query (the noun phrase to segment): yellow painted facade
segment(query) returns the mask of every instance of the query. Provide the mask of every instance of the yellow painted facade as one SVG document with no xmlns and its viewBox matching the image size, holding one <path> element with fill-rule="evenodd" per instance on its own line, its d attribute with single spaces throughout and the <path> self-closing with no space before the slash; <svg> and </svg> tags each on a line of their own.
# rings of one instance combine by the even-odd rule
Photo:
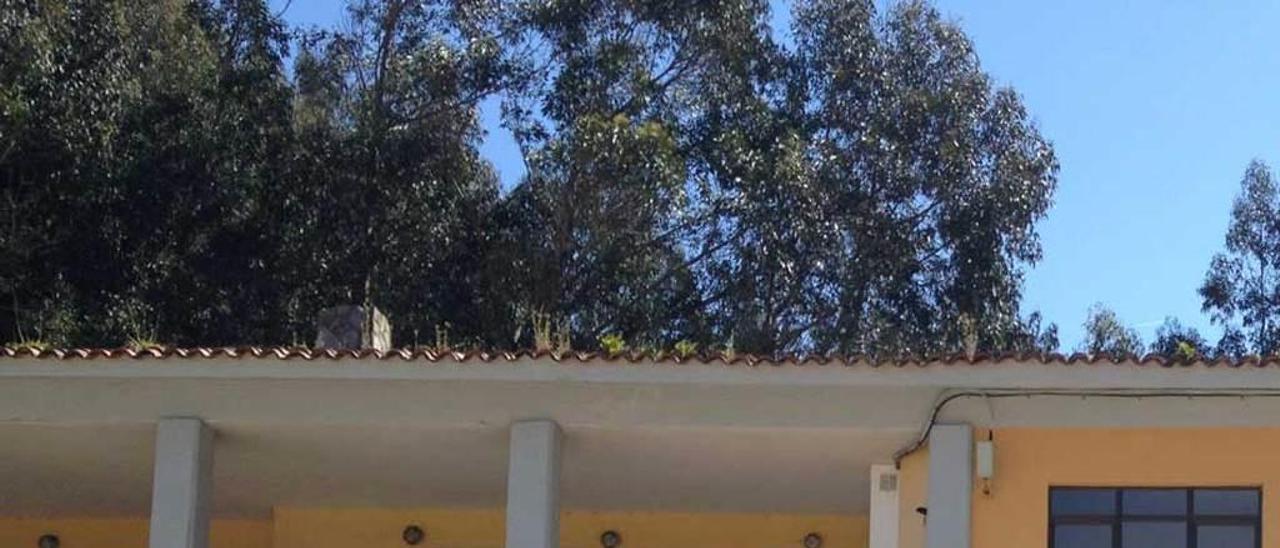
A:
<svg viewBox="0 0 1280 548">
<path fill-rule="evenodd" d="M 1262 488 L 1262 548 L 1280 548 L 1280 429 L 1207 428 L 1203 429 L 1002 429 L 994 431 L 995 450 L 995 475 L 987 495 L 976 482 L 973 500 L 972 547 L 977 548 L 1030 548 L 1047 546 L 1049 486 L 1191 487 L 1200 486 L 1257 486 Z M 922 548 L 924 544 L 924 520 L 915 510 L 927 504 L 927 449 L 908 457 L 902 464 L 900 479 L 900 548 Z M 986 430 L 975 431 L 975 439 L 986 439 Z"/>
<path fill-rule="evenodd" d="M 1001 429 L 994 431 L 996 471 L 987 494 L 979 481 L 974 484 L 972 542 L 973 548 L 1031 548 L 1047 546 L 1049 487 L 1054 486 L 1185 487 L 1208 486 L 1258 486 L 1263 490 L 1263 548 L 1280 548 L 1280 450 L 1280 428 L 1254 429 L 1207 428 L 1199 429 Z M 400 533 L 409 524 L 419 525 L 427 532 L 426 548 L 502 548 L 504 520 L 502 509 L 323 509 L 277 508 L 270 520 L 215 520 L 211 532 L 212 548 L 403 548 Z M 818 531 L 825 538 L 824 548 L 867 548 L 867 516 L 593 511 L 571 510 L 561 514 L 561 535 L 563 548 L 594 548 L 605 530 L 619 531 L 626 547 L 772 548 L 799 547 L 805 534 Z M 122 548 L 147 546 L 145 519 L 0 519 L 0 546 L 32 546 L 42 533 L 58 533 L 64 548 Z M 903 460 L 899 482 L 900 548 L 924 548 L 924 519 L 915 509 L 927 505 L 927 448 Z M 985 439 L 988 431 L 977 430 L 974 438 Z"/>
<path fill-rule="evenodd" d="M 429 548 L 502 548 L 505 518 L 501 510 L 402 509 L 303 509 L 277 508 L 272 520 L 215 520 L 211 528 L 212 548 L 405 548 L 400 534 L 406 525 L 415 524 L 426 530 L 427 540 L 418 546 Z M 600 546 L 599 537 L 606 530 L 619 531 L 627 548 L 697 547 L 702 548 L 798 548 L 807 532 L 819 532 L 824 538 L 824 548 L 867 548 L 867 520 L 865 516 L 817 515 L 565 511 L 561 517 L 562 548 L 592 548 Z M 147 522 L 142 519 L 66 519 L 54 520 L 0 519 L 0 546 L 34 546 L 40 534 L 58 533 L 64 548 L 139 548 L 147 546 Z"/>
<path fill-rule="evenodd" d="M 0 518 L 0 546 L 18 548 L 35 547 L 40 536 L 51 533 L 59 536 L 62 548 L 119 548 L 146 547 L 148 524 L 146 519 L 24 519 Z M 215 520 L 210 527 L 210 548 L 270 548 L 272 529 L 270 521 L 254 520 Z"/>
</svg>

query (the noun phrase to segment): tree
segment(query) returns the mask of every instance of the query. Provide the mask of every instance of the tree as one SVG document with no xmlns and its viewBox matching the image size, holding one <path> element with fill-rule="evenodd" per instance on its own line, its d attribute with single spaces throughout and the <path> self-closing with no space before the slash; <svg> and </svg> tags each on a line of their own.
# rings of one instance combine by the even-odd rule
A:
<svg viewBox="0 0 1280 548">
<path fill-rule="evenodd" d="M 338 30 L 320 30 L 306 34 L 297 64 L 296 156 L 281 223 L 286 237 L 276 271 L 287 290 L 285 308 L 291 333 L 305 340 L 318 310 L 337 303 L 371 304 L 382 308 L 392 321 L 396 341 L 418 341 L 420 334 L 446 324 L 454 325 L 462 340 L 482 331 L 487 321 L 478 278 L 487 245 L 486 225 L 497 194 L 496 176 L 477 150 L 481 136 L 476 109 L 478 101 L 497 87 L 502 73 L 497 45 L 490 36 L 472 33 L 459 6 L 444 1 L 354 0 L 347 7 L 348 21 Z"/>
<path fill-rule="evenodd" d="M 733 187 L 744 196 L 746 234 L 728 271 L 739 303 L 727 316 L 737 325 L 754 315 L 759 349 L 899 353 L 933 353 L 955 350 L 967 334 L 960 327 L 971 321 L 983 350 L 1007 349 L 1018 331 L 1022 269 L 1041 256 L 1035 223 L 1047 210 L 1056 181 L 1057 162 L 1049 143 L 1041 137 L 1015 92 L 993 86 L 964 33 L 924 2 L 904 2 L 879 15 L 871 1 L 830 0 L 802 4 L 794 13 L 796 48 L 791 57 L 785 113 L 795 128 L 766 153 L 780 163 L 777 179 L 740 177 L 751 184 Z M 721 180 L 739 180 L 732 171 Z"/>
<path fill-rule="evenodd" d="M 5 108 L 5 209 L 16 228 L 1 245 L 15 250 L 14 274 L 4 273 L 17 336 L 42 338 L 57 344 L 114 344 L 163 336 L 167 341 L 220 343 L 264 338 L 271 308 L 263 306 L 264 275 L 256 258 L 266 254 L 257 222 L 262 184 L 277 177 L 279 149 L 271 147 L 288 111 L 288 94 L 280 75 L 283 31 L 262 2 L 145 2 L 120 0 L 104 2 L 17 2 L 6 4 L 4 54 L 5 90 L 0 94 L 22 108 Z M 22 333 L 21 325 L 37 326 L 36 333 Z"/>
<path fill-rule="evenodd" d="M 1006 350 L 1021 352 L 1044 353 L 1052 353 L 1058 351 L 1060 344 L 1057 325 L 1053 323 L 1044 324 L 1043 317 L 1038 310 L 1028 315 L 1015 330 L 1011 339 L 1011 343 Z"/>
<path fill-rule="evenodd" d="M 1226 328 L 1221 346 L 1238 351 L 1241 337 L 1249 350 L 1262 355 L 1275 354 L 1280 348 L 1280 197 L 1274 175 L 1263 162 L 1255 160 L 1247 168 L 1241 184 L 1241 191 L 1234 201 L 1225 242 L 1225 250 L 1214 256 L 1199 292 L 1202 298 L 1202 309 L 1210 314 L 1213 322 Z"/>
<path fill-rule="evenodd" d="M 539 272 L 526 283 L 546 291 L 530 301 L 565 317 L 584 341 L 615 328 L 630 338 L 667 341 L 684 336 L 755 352 L 946 352 L 962 348 L 971 325 L 983 350 L 1027 348 L 1029 330 L 1019 315 L 1021 271 L 1040 256 L 1034 224 L 1046 212 L 1056 180 L 1057 160 L 1012 91 L 993 87 L 963 33 L 924 3 L 906 3 L 881 16 L 871 1 L 835 0 L 802 5 L 795 13 L 796 48 L 787 50 L 772 42 L 763 2 L 565 2 L 532 11 L 533 37 L 548 50 L 543 78 L 527 81 L 507 107 L 508 123 L 522 141 L 531 175 L 511 196 L 517 248 L 533 250 L 518 272 Z M 626 136 L 645 132 L 663 135 L 670 148 L 632 153 L 621 149 L 652 147 L 652 142 Z M 660 184 L 633 165 L 641 157 L 668 179 Z M 610 196 L 625 196 L 629 207 L 608 209 Z M 560 152 L 598 146 L 592 154 L 567 155 Z M 647 177 L 643 183 L 617 176 L 620 172 Z M 531 269 L 538 258 L 558 257 Z"/>
<path fill-rule="evenodd" d="M 796 8 L 793 46 L 776 43 L 767 0 L 574 0 L 561 2 L 349 0 L 345 24 L 291 34 L 261 0 L 111 0 L 100 2 L 11 0 L 0 13 L 0 111 L 1 252 L 14 260 L 0 266 L 0 327 L 8 337 L 100 345 L 126 341 L 204 344 L 307 342 L 316 311 L 338 303 L 376 304 L 391 317 L 396 340 L 410 345 L 441 327 L 454 343 L 493 347 L 530 344 L 526 323 L 538 317 L 539 339 L 568 334 L 579 348 L 606 338 L 633 346 L 700 345 L 763 353 L 929 353 L 1057 348 L 1056 327 L 1020 310 L 1021 274 L 1041 253 L 1034 225 L 1046 213 L 1056 181 L 1057 161 L 1014 91 L 993 85 L 964 34 L 924 2 L 906 2 L 881 13 L 871 0 L 819 0 Z M 528 174 L 504 194 L 480 148 L 479 103 L 501 97 L 504 122 L 522 149 Z M 283 66 L 294 50 L 292 80 Z"/>
<path fill-rule="evenodd" d="M 709 306 L 702 287 L 709 256 L 724 245 L 718 236 L 717 198 L 710 192 L 704 150 L 715 137 L 707 128 L 707 119 L 728 101 L 751 101 L 756 97 L 751 85 L 754 67 L 769 61 L 772 46 L 764 23 L 767 5 L 759 0 L 698 2 L 586 0 L 538 4 L 517 12 L 524 29 L 520 47 L 537 53 L 521 56 L 534 65 L 510 91 L 504 107 L 505 119 L 523 149 L 529 172 L 502 207 L 502 264 L 516 265 L 502 285 L 519 308 L 549 312 L 563 320 L 579 345 L 594 345 L 598 336 L 616 332 L 628 340 L 666 346 L 687 337 L 711 344 L 704 318 Z"/>
<path fill-rule="evenodd" d="M 117 218 L 119 249 L 123 250 L 118 267 L 127 279 L 111 296 L 108 324 L 118 336 L 170 344 L 241 344 L 279 337 L 280 316 L 272 304 L 279 300 L 279 286 L 272 284 L 266 257 L 273 257 L 279 233 L 270 218 L 277 212 L 273 191 L 286 176 L 292 95 L 284 78 L 282 59 L 288 49 L 283 25 L 261 0 L 236 0 L 215 3 L 153 2 L 135 15 L 147 31 L 138 45 L 143 59 L 152 59 L 140 73 L 142 92 L 124 119 L 116 169 L 105 185 L 120 200 L 107 210 Z M 133 215 L 134 208 L 162 213 L 154 215 Z"/>
<path fill-rule="evenodd" d="M 1140 336 L 1135 329 L 1123 324 L 1112 309 L 1098 303 L 1090 307 L 1087 318 L 1083 324 L 1085 332 L 1083 338 L 1076 351 L 1089 354 L 1106 354 L 1114 356 L 1137 356 L 1142 354 L 1144 346 Z"/>
<path fill-rule="evenodd" d="M 1196 329 L 1181 324 L 1176 318 L 1166 317 L 1164 321 L 1156 330 L 1156 339 L 1152 344 L 1150 349 L 1152 353 L 1190 360 L 1215 354 L 1215 350 Z"/>
<path fill-rule="evenodd" d="M 4 227 L 0 232 L 0 253 L 7 259 L 0 262 L 0 326 L 7 337 L 67 344 L 77 336 L 82 312 L 65 257 L 85 230 L 55 220 L 91 210 L 77 197 L 93 195 L 88 180 L 106 169 L 108 145 L 118 133 L 124 102 L 132 91 L 129 79 L 128 60 L 122 47 L 126 34 L 118 23 L 123 7 L 113 3 L 7 1 L 0 10 L 0 133 L 0 206 Z"/>
</svg>

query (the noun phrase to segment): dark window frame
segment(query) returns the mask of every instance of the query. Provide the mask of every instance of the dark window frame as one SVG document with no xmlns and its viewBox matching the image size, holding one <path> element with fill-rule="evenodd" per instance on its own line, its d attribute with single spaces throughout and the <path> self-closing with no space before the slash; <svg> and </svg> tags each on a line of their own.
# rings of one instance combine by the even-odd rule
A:
<svg viewBox="0 0 1280 548">
<path fill-rule="evenodd" d="M 1049 507 L 1048 548 L 1055 548 L 1056 530 L 1059 525 L 1106 525 L 1111 527 L 1111 538 L 1112 548 L 1125 548 L 1122 544 L 1123 524 L 1128 523 L 1186 523 L 1186 548 L 1198 548 L 1197 529 L 1202 525 L 1251 526 L 1254 532 L 1254 548 L 1262 548 L 1262 536 L 1263 494 L 1260 486 L 1153 487 L 1139 486 L 1050 486 L 1048 494 Z M 1251 491 L 1257 494 L 1257 514 L 1195 514 L 1195 493 L 1200 491 Z M 1053 501 L 1055 493 L 1060 492 L 1090 490 L 1113 490 L 1115 498 L 1111 514 L 1091 514 L 1055 515 Z M 1126 514 L 1124 508 L 1124 495 L 1125 491 L 1180 491 L 1185 493 L 1185 514 Z"/>
</svg>

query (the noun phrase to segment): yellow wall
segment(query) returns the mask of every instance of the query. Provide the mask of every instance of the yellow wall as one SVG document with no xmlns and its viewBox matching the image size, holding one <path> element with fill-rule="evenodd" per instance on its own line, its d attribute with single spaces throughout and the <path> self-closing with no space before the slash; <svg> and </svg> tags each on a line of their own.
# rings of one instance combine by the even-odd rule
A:
<svg viewBox="0 0 1280 548">
<path fill-rule="evenodd" d="M 302 509 L 278 508 L 274 513 L 274 521 L 214 521 L 211 534 L 212 548 L 405 548 L 400 536 L 405 525 L 417 524 L 427 532 L 427 541 L 418 546 L 426 548 L 501 548 L 503 544 L 504 514 L 499 510 L 400 509 Z M 824 535 L 824 548 L 867 548 L 867 521 L 865 516 L 753 514 L 683 514 L 677 513 L 568 511 L 562 514 L 562 548 L 598 548 L 600 534 L 610 529 L 621 533 L 624 548 L 782 548 L 799 547 L 805 534 L 816 531 Z M 39 535 L 50 532 L 59 534 L 64 548 L 123 548 L 147 546 L 147 524 L 145 520 L 36 520 L 0 519 L 0 547 L 34 546 Z"/>
<path fill-rule="evenodd" d="M 1047 546 L 1049 486 L 1260 486 L 1263 491 L 1263 548 L 1280 548 L 1280 429 L 1222 429 L 1001 429 L 994 432 L 996 460 L 995 475 L 990 495 L 982 494 L 980 484 L 975 484 L 973 503 L 973 548 L 1030 548 Z M 926 505 L 927 449 L 903 461 L 900 478 L 900 548 L 922 548 L 924 523 L 914 509 Z M 975 439 L 986 439 L 986 431 L 975 432 Z"/>
<path fill-rule="evenodd" d="M 662 548 L 683 546 L 705 548 L 769 548 L 798 547 L 806 533 L 817 531 L 825 538 L 824 548 L 866 548 L 867 522 L 865 516 L 749 514 L 683 514 L 675 513 L 566 511 L 561 518 L 561 546 L 565 548 L 599 548 L 599 535 L 608 530 L 619 531 L 627 548 Z M 504 514 L 499 510 L 453 510 L 431 509 L 394 511 L 371 510 L 277 509 L 274 548 L 342 548 L 352 546 L 367 548 L 404 548 L 399 535 L 407 524 L 417 524 L 427 532 L 427 541 L 422 545 L 431 548 L 499 548 L 503 546 Z"/>
<path fill-rule="evenodd" d="M 55 534 L 59 536 L 62 548 L 126 548 L 147 546 L 148 522 L 142 519 L 23 519 L 0 518 L 0 547 L 34 548 L 40 536 L 47 534 Z M 267 521 L 239 520 L 214 520 L 210 528 L 210 548 L 270 548 L 271 538 L 271 523 Z"/>
</svg>

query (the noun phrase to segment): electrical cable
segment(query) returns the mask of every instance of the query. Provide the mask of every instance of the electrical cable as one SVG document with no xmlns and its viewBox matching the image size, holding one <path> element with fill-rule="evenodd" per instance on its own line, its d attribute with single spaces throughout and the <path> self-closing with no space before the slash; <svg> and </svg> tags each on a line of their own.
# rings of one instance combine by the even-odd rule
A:
<svg viewBox="0 0 1280 548">
<path fill-rule="evenodd" d="M 965 390 L 948 394 L 944 391 L 934 405 L 925 424 L 921 429 L 919 437 L 910 444 L 896 452 L 893 457 L 895 468 L 899 468 L 903 459 L 916 452 L 925 445 L 941 413 L 947 405 L 954 401 L 967 398 L 979 398 L 992 399 L 1022 397 L 1070 397 L 1129 398 L 1137 399 L 1154 398 L 1227 398 L 1280 397 L 1280 390 L 1267 389 L 1181 390 L 1101 389 L 1086 390 L 1078 389 L 992 389 L 990 390 Z"/>
</svg>

